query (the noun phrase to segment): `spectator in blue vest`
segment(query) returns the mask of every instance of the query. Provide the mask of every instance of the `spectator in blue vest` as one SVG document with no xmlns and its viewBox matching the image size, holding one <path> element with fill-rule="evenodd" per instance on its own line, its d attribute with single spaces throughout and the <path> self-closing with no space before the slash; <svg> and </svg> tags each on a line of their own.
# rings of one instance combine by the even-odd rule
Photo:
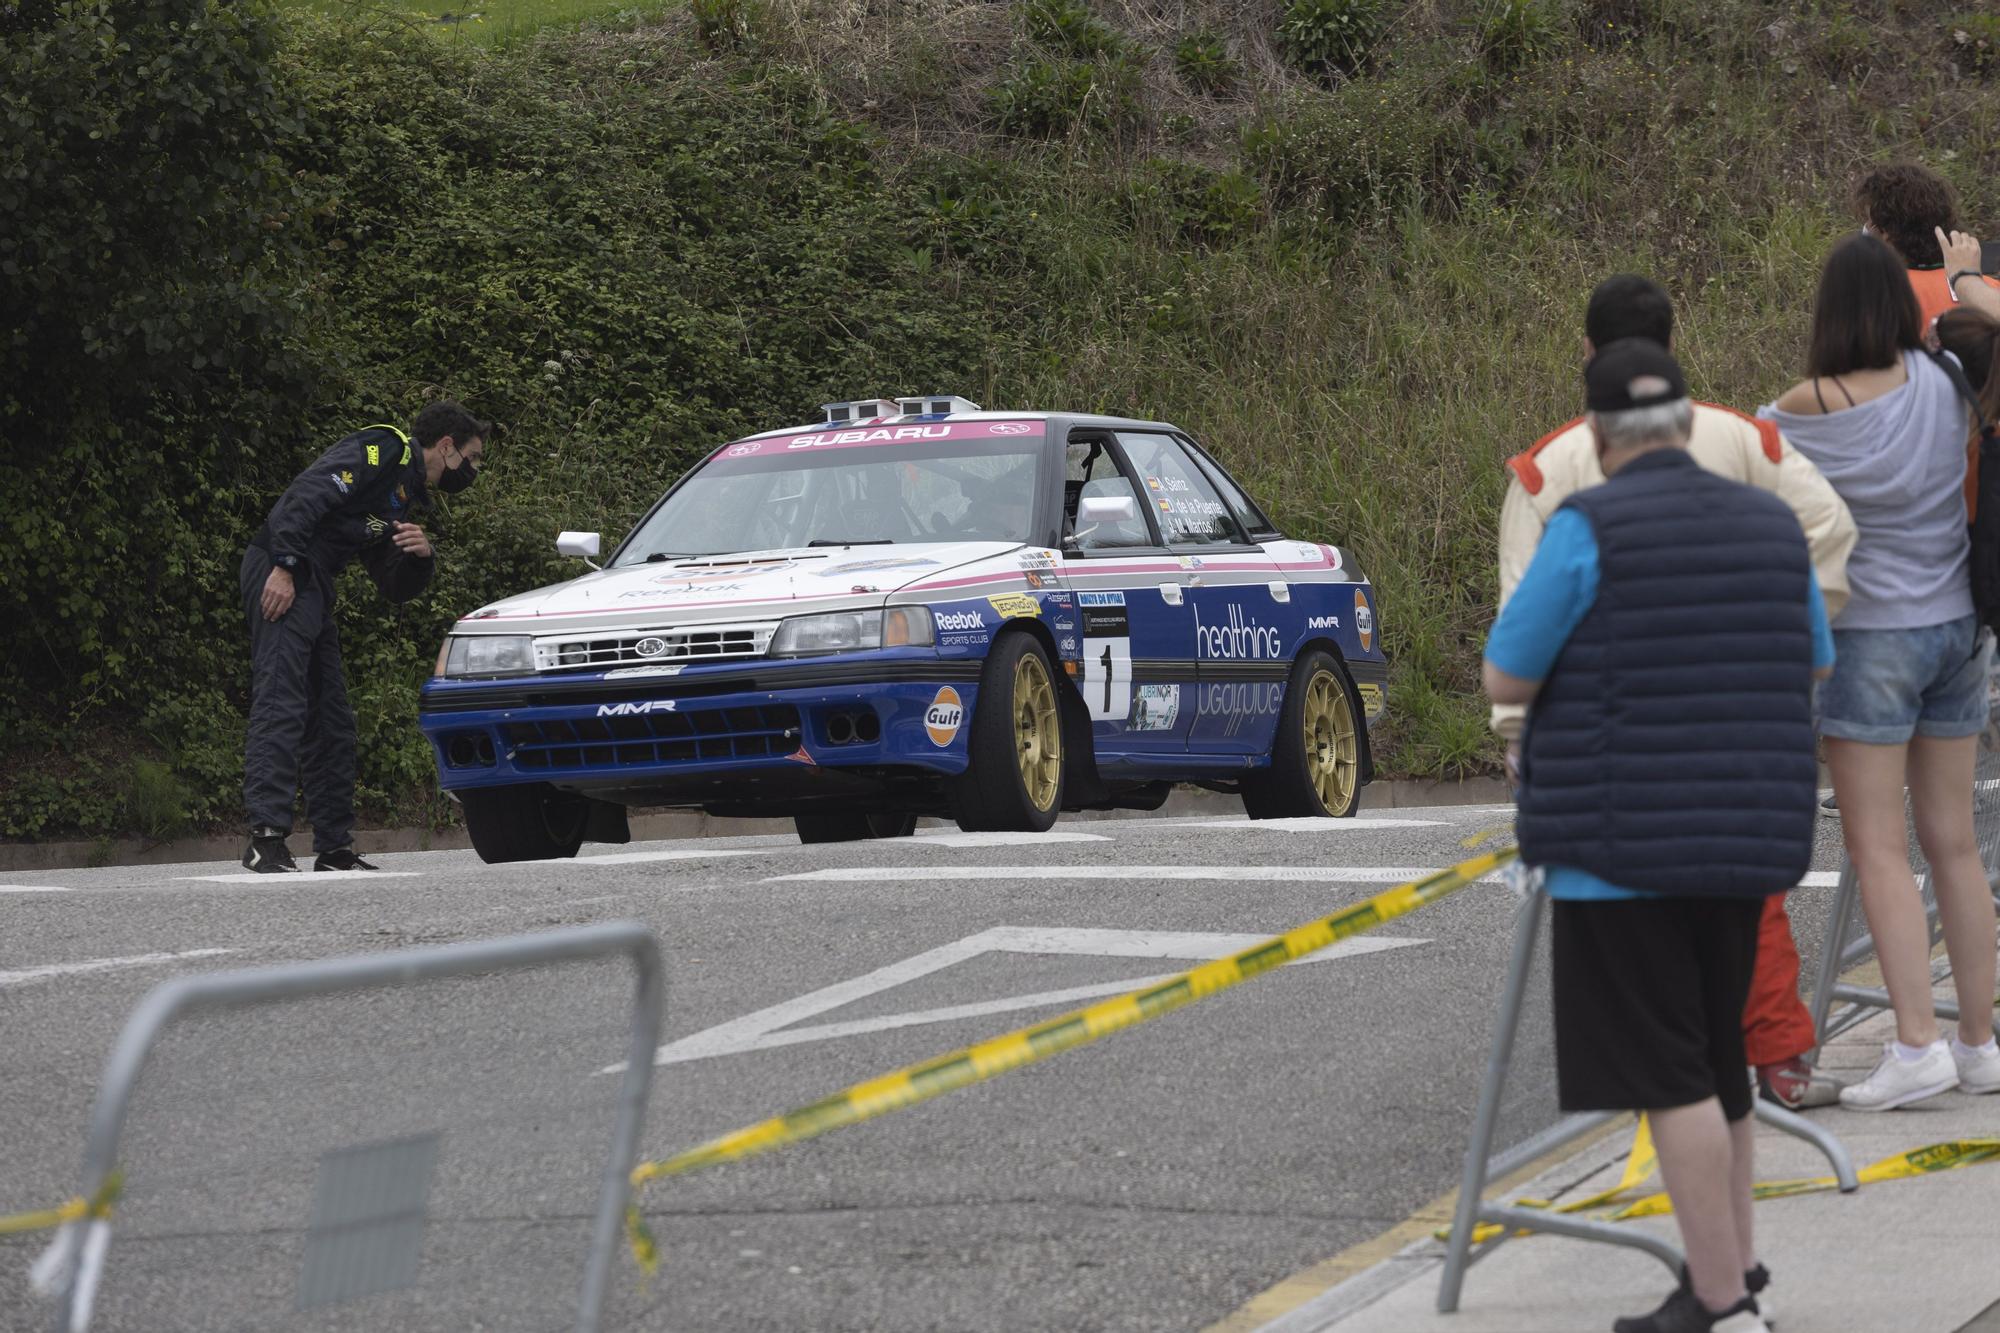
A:
<svg viewBox="0 0 2000 1333">
<path fill-rule="evenodd" d="M 1859 534 L 1848 568 L 1852 592 L 1834 627 L 1840 662 L 1818 703 L 1847 852 L 1859 875 L 1860 896 L 1895 1015 L 1896 1036 L 1869 1077 L 1840 1091 L 1841 1104 L 1856 1111 L 1888 1111 L 1948 1092 L 2000 1093 L 2000 1046 L 1994 1042 L 1995 910 L 1976 835 L 1973 798 L 1977 737 L 1987 724 L 1986 658 L 1971 593 L 1967 492 L 1968 413 L 1948 373 L 1924 351 L 1921 314 L 1896 251 L 1867 235 L 1837 245 L 1825 264 L 1815 302 L 1806 379 L 1761 410 L 1821 469 L 1853 514 Z M 1960 1010 L 1956 1033 L 1947 1042 L 1934 1011 L 1928 921 L 1909 863 L 1911 824 L 1929 863 Z M 1950 311 L 1957 343 L 1962 313 Z"/>
<path fill-rule="evenodd" d="M 1741 1027 L 1765 897 L 1795 887 L 1811 862 L 1816 790 L 1811 684 L 1833 665 L 1833 643 L 1802 528 L 1776 496 L 1702 470 L 1686 451 L 1693 413 L 1680 367 L 1660 345 L 1629 338 L 1602 348 L 1585 369 L 1587 419 L 1607 482 L 1575 492 L 1552 517 L 1530 565 L 1489 635 L 1485 685 L 1495 704 L 1529 705 L 1517 821 L 1523 860 L 1543 871 L 1553 904 L 1553 984 L 1559 1096 L 1564 1109 L 1646 1111 L 1688 1257 L 1682 1283 L 1655 1312 L 1616 1321 L 1616 1333 L 1766 1333 L 1758 1297 L 1770 1281 L 1752 1239 L 1752 1094 Z"/>
</svg>

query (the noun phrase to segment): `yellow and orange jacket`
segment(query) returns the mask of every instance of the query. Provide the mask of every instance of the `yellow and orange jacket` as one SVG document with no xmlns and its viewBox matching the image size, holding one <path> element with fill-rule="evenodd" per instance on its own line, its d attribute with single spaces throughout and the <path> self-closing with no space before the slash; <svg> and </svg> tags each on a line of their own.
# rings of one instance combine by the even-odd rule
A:
<svg viewBox="0 0 2000 1333">
<path fill-rule="evenodd" d="M 1689 452 L 1705 470 L 1773 493 L 1791 508 L 1805 532 L 1829 619 L 1836 618 L 1849 596 L 1846 566 L 1856 540 L 1856 529 L 1847 507 L 1817 468 L 1785 440 L 1775 425 L 1714 404 L 1696 403 Z M 1506 463 L 1509 479 L 1500 519 L 1499 554 L 1500 603 L 1503 607 L 1527 570 L 1550 517 L 1572 493 L 1605 480 L 1587 424 L 1581 417 L 1552 432 Z M 1494 705 L 1492 728 L 1509 740 L 1518 739 L 1527 710 L 1522 707 Z"/>
</svg>

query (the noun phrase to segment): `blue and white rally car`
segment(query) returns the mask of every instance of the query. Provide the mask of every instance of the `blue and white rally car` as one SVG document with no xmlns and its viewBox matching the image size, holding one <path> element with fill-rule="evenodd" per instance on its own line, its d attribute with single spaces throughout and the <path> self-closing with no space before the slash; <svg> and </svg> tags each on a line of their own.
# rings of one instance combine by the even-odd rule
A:
<svg viewBox="0 0 2000 1333">
<path fill-rule="evenodd" d="M 583 840 L 625 841 L 627 806 L 678 806 L 729 816 L 791 815 L 808 843 L 906 835 L 920 815 L 950 816 L 965 830 L 1047 830 L 1062 810 L 1159 807 L 1177 781 L 1239 792 L 1251 817 L 1352 815 L 1372 771 L 1367 725 L 1382 714 L 1386 670 L 1371 586 L 1338 547 L 1287 539 L 1189 435 L 1166 423 L 1063 413 L 987 411 L 956 397 L 830 403 L 825 425 L 771 432 L 723 445 L 681 479 L 594 572 L 481 608 L 457 622 L 421 695 L 421 724 L 485 861 L 572 856 Z M 596 533 L 563 533 L 558 549 L 587 559 L 599 553 Z"/>
</svg>

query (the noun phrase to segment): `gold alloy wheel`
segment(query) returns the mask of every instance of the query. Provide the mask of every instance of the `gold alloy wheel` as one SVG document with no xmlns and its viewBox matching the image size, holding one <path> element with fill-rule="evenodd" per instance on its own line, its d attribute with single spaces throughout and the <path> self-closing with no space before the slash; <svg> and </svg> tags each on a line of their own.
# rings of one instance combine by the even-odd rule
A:
<svg viewBox="0 0 2000 1333">
<path fill-rule="evenodd" d="M 1354 714 L 1347 692 L 1330 672 L 1320 671 L 1313 676 L 1307 687 L 1302 710 L 1304 751 L 1308 774 L 1325 809 L 1339 815 L 1350 808 L 1358 780 L 1357 728 Z"/>
<path fill-rule="evenodd" d="M 1060 722 L 1055 692 L 1047 669 L 1039 655 L 1028 651 L 1017 660 L 1013 682 L 1014 728 L 1019 769 L 1025 792 L 1032 806 L 1039 811 L 1051 810 L 1056 800 L 1062 764 Z"/>
</svg>

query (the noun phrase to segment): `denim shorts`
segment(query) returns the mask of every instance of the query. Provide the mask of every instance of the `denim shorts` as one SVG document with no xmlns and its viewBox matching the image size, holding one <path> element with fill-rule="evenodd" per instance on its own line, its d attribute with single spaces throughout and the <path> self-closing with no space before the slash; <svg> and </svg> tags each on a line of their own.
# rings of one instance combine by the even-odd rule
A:
<svg viewBox="0 0 2000 1333">
<path fill-rule="evenodd" d="M 1829 737 L 1874 744 L 1904 744 L 1916 735 L 1946 740 L 1979 734 L 1987 724 L 1986 654 L 1975 616 L 1920 628 L 1834 630 L 1835 664 L 1831 677 L 1820 685 L 1817 699 L 1822 733 Z"/>
</svg>

